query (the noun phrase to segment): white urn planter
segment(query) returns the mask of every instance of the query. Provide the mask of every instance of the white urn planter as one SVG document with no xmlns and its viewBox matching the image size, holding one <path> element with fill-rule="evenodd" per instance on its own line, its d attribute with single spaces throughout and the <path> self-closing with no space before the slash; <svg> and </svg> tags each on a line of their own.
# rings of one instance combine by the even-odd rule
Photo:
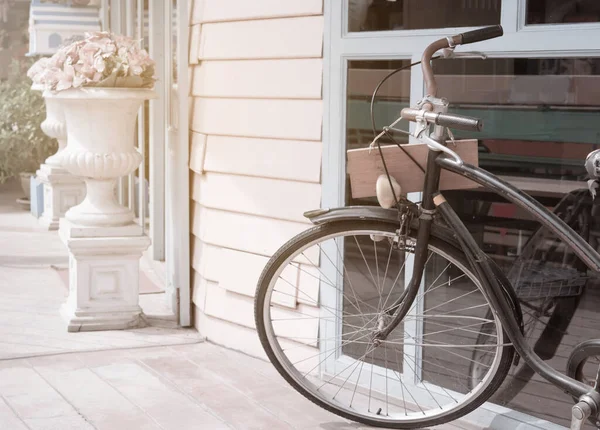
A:
<svg viewBox="0 0 600 430">
<path fill-rule="evenodd" d="M 126 226 L 132 223 L 134 215 L 130 209 L 118 203 L 115 192 L 116 183 L 118 178 L 134 172 L 142 161 L 142 156 L 134 146 L 135 127 L 137 114 L 143 101 L 155 97 L 153 90 L 143 89 L 108 88 L 71 89 L 51 95 L 62 104 L 67 122 L 68 146 L 62 153 L 61 164 L 67 171 L 76 176 L 82 177 L 86 184 L 87 193 L 82 203 L 67 212 L 66 218 L 75 224 L 88 227 L 111 227 Z"/>
<path fill-rule="evenodd" d="M 67 128 L 68 144 L 61 154 L 60 160 L 63 167 L 70 173 L 83 179 L 87 189 L 85 199 L 78 205 L 71 208 L 61 222 L 60 233 L 70 252 L 70 296 L 61 311 L 68 321 L 68 331 L 115 329 L 131 328 L 143 325 L 142 311 L 139 305 L 139 259 L 150 244 L 150 240 L 138 225 L 133 222 L 134 215 L 130 209 L 119 204 L 116 197 L 116 184 L 118 178 L 134 172 L 142 161 L 142 156 L 134 146 L 136 119 L 140 107 L 145 100 L 155 97 L 155 92 L 146 89 L 110 88 L 89 88 L 73 89 L 47 95 L 63 107 Z"/>
<path fill-rule="evenodd" d="M 46 112 L 46 119 L 41 123 L 41 128 L 44 133 L 58 142 L 58 149 L 56 153 L 47 158 L 36 173 L 38 180 L 43 184 L 44 192 L 44 210 L 39 222 L 51 231 L 59 228 L 59 221 L 71 207 L 80 203 L 85 195 L 85 186 L 82 180 L 68 173 L 60 164 L 60 159 L 67 142 L 66 124 L 61 105 L 54 100 L 45 98 Z M 32 91 L 43 91 L 43 86 L 33 84 Z"/>
</svg>

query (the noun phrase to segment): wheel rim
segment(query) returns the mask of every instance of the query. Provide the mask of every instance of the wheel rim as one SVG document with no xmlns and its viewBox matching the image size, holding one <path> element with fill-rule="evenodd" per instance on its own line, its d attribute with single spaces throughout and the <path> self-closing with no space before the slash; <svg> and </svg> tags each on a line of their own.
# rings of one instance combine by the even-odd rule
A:
<svg viewBox="0 0 600 430">
<path fill-rule="evenodd" d="M 468 405 L 480 396 L 491 383 L 500 364 L 504 341 L 504 334 L 498 319 L 488 320 L 483 317 L 490 308 L 478 303 L 464 306 L 465 300 L 477 295 L 485 300 L 479 284 L 464 264 L 439 248 L 430 245 L 428 263 L 446 260 L 438 270 L 431 270 L 416 303 L 420 303 L 383 344 L 377 347 L 372 342 L 372 333 L 386 321 L 382 309 L 389 309 L 395 295 L 399 295 L 403 289 L 394 287 L 398 279 L 404 278 L 412 252 L 406 251 L 407 256 L 401 264 L 398 260 L 396 270 L 390 270 L 390 260 L 398 250 L 394 250 L 395 233 L 366 229 L 335 233 L 311 240 L 292 253 L 275 271 L 270 281 L 263 305 L 263 318 L 266 336 L 272 352 L 287 374 L 306 392 L 331 408 L 356 417 L 386 424 L 403 423 L 419 423 L 442 418 Z M 477 384 L 470 386 L 469 364 L 473 359 L 473 350 L 483 346 L 476 344 L 477 333 L 484 324 L 497 341 L 492 345 L 482 347 L 490 349 L 492 358 L 484 364 L 488 369 Z M 291 287 L 296 289 L 297 303 L 314 304 L 321 299 L 319 312 L 297 305 L 296 310 L 283 309 L 281 297 L 294 296 Z M 357 292 L 356 279 L 371 283 L 379 294 L 374 300 Z M 321 289 L 318 297 L 303 289 L 302 282 L 293 283 L 293 279 L 309 279 L 309 274 Z M 444 284 L 458 284 L 458 292 L 448 295 L 446 302 L 434 302 L 434 291 L 439 297 L 446 288 Z M 342 297 L 336 303 L 345 303 L 341 309 L 323 298 L 333 293 L 323 293 L 325 288 Z M 360 275 L 348 269 L 350 261 L 363 262 L 365 270 Z M 319 335 L 312 338 L 299 326 L 309 322 Z M 448 360 L 463 361 L 464 373 L 443 363 Z M 457 332 L 466 339 L 461 343 L 445 343 L 439 339 L 456 337 Z M 369 259 L 364 251 L 370 239 L 373 258 Z M 460 387 L 447 381 L 466 377 Z M 342 250 L 346 255 L 341 267 L 335 268 L 341 259 Z M 289 351 L 293 349 L 302 350 L 304 355 Z M 452 269 L 461 273 L 452 277 Z M 439 282 L 443 276 L 448 276 L 447 281 Z M 466 289 L 468 282 L 475 289 Z M 452 303 L 455 309 L 447 310 Z M 351 256 L 351 249 L 358 252 Z"/>
</svg>

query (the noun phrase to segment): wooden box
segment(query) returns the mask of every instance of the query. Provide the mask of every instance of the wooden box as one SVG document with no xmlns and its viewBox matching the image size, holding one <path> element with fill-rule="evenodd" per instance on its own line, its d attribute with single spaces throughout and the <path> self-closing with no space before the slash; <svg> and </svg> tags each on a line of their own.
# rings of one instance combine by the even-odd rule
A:
<svg viewBox="0 0 600 430">
<path fill-rule="evenodd" d="M 360 198 L 376 196 L 376 181 L 379 176 L 385 174 L 380 154 L 377 148 L 373 148 L 369 154 L 369 148 L 347 150 L 347 171 L 350 181 L 352 198 Z M 381 147 L 390 174 L 397 180 L 401 187 L 403 196 L 410 192 L 422 192 L 424 181 L 424 174 L 407 155 L 402 149 L 395 145 Z M 478 140 L 461 140 L 456 142 L 456 146 L 449 142 L 449 147 L 454 151 L 468 164 L 478 166 Z M 478 184 L 457 174 L 442 170 L 440 184 L 440 190 L 459 189 L 468 189 L 477 188 Z M 405 145 L 402 147 L 425 169 L 428 150 L 427 145 L 422 143 Z"/>
</svg>

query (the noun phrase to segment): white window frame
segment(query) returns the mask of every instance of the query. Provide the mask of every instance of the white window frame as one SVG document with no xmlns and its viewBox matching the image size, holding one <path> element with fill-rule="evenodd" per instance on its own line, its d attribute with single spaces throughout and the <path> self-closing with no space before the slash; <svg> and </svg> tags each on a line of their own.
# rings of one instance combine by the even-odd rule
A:
<svg viewBox="0 0 600 430">
<path fill-rule="evenodd" d="M 177 84 L 169 89 L 169 113 L 166 134 L 167 143 L 166 174 L 166 262 L 167 269 L 166 290 L 172 311 L 178 315 L 179 324 L 186 327 L 192 325 L 191 314 L 190 257 L 190 208 L 189 163 L 190 82 L 189 77 L 189 3 L 193 0 L 178 0 L 176 10 L 177 22 L 176 20 L 177 43 L 175 47 L 169 42 L 169 51 L 176 54 L 177 76 Z M 169 29 L 173 21 L 172 1 L 168 1 L 168 7 L 165 14 L 165 26 Z M 173 73 L 169 61 L 169 75 Z"/>
<path fill-rule="evenodd" d="M 586 29 L 591 29 L 600 30 L 600 23 L 574 23 L 552 24 L 526 24 L 526 1 L 519 0 L 510 6 L 517 9 L 517 24 L 519 31 L 531 31 L 535 32 L 542 31 L 563 31 L 570 26 L 585 26 Z"/>
<path fill-rule="evenodd" d="M 357 59 L 366 60 L 406 59 L 412 62 L 419 61 L 424 48 L 433 41 L 446 36 L 471 30 L 477 27 L 389 31 L 347 32 L 348 0 L 325 0 L 324 15 L 325 22 L 324 41 L 324 94 L 322 194 L 322 207 L 328 208 L 345 206 L 346 89 L 348 61 Z M 504 29 L 504 37 L 458 49 L 471 51 L 484 50 L 489 58 L 545 58 L 600 57 L 600 23 L 525 25 L 526 0 L 501 0 L 501 24 Z M 487 404 L 470 415 L 479 425 L 490 425 L 493 420 L 494 429 L 562 429 L 562 427 L 497 405 Z M 411 71 L 410 102 L 412 106 L 424 96 L 424 83 L 420 67 L 413 67 Z M 323 287 L 321 299 L 325 306 L 336 307 L 340 299 L 334 295 L 326 295 Z M 324 365 L 327 372 L 338 368 L 341 358 L 337 357 Z M 414 384 L 418 379 L 417 374 L 407 374 L 404 366 L 403 382 Z M 322 333 L 327 333 L 328 337 L 334 336 L 333 328 L 322 327 Z M 409 351 L 414 359 L 420 357 L 420 350 Z M 416 334 L 420 327 L 406 327 Z M 335 269 L 324 267 L 333 276 Z"/>
</svg>

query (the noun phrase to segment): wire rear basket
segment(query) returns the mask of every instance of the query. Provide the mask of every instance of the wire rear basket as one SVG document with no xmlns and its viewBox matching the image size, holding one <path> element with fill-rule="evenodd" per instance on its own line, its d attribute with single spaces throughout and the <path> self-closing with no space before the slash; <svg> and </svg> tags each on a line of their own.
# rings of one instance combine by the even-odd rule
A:
<svg viewBox="0 0 600 430">
<path fill-rule="evenodd" d="M 581 295 L 585 285 L 589 279 L 585 274 L 573 267 L 565 267 L 555 263 L 538 261 L 527 265 L 521 269 L 518 277 L 512 281 L 519 299 L 542 299 L 546 298 L 574 296 Z"/>
<path fill-rule="evenodd" d="M 587 268 L 571 249 L 564 244 L 558 237 L 545 228 L 539 228 L 532 236 L 525 246 L 509 272 L 508 277 L 515 289 L 518 298 L 527 300 L 560 297 L 577 296 L 583 293 L 585 285 L 590 279 Z M 573 191 L 564 196 L 552 211 L 579 234 L 589 233 L 590 225 L 592 218 L 592 200 L 588 191 L 584 189 Z"/>
</svg>

